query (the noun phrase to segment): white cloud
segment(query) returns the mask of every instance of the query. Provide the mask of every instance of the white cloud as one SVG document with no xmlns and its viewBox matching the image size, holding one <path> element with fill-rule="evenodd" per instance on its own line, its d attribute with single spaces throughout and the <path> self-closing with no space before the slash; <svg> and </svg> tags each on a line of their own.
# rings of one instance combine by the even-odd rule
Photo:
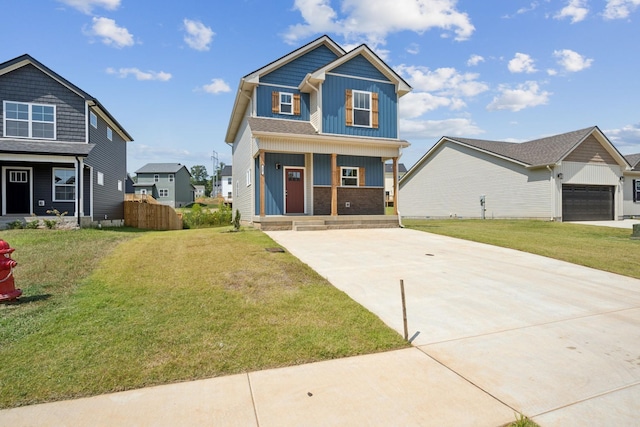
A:
<svg viewBox="0 0 640 427">
<path fill-rule="evenodd" d="M 502 110 L 509 110 L 515 112 L 519 111 L 525 108 L 547 104 L 551 93 L 546 91 L 541 91 L 537 82 L 533 81 L 528 81 L 519 85 L 514 89 L 507 85 L 500 85 L 498 89 L 500 94 L 494 98 L 492 102 L 487 106 L 487 110 L 491 111 Z"/>
<path fill-rule="evenodd" d="M 67 5 L 72 7 L 86 14 L 92 14 L 93 8 L 98 7 L 103 8 L 107 10 L 116 10 L 120 5 L 121 0 L 57 0 L 60 2 Z"/>
<path fill-rule="evenodd" d="M 386 37 L 389 33 L 404 31 L 413 31 L 419 33 L 432 29 L 440 29 L 448 33 L 454 32 L 456 40 L 467 40 L 475 30 L 467 13 L 462 13 L 455 9 L 457 0 L 397 0 L 393 2 L 386 0 L 340 0 L 340 15 L 333 9 L 329 0 L 295 0 L 293 8 L 301 13 L 304 23 L 290 26 L 284 36 L 286 42 L 294 44 L 300 39 L 319 33 L 334 33 L 342 35 L 347 41 L 365 42 L 374 50 L 380 45 L 384 45 Z"/>
<path fill-rule="evenodd" d="M 186 19 L 183 20 L 184 30 L 188 33 L 184 36 L 184 40 L 190 48 L 200 51 L 207 51 L 215 33 L 208 27 L 198 21 Z"/>
<path fill-rule="evenodd" d="M 635 154 L 640 153 L 640 123 L 632 125 L 627 125 L 619 129 L 602 130 L 605 134 L 619 150 L 625 154 Z"/>
<path fill-rule="evenodd" d="M 553 69 L 547 69 L 546 71 L 549 76 L 554 76 L 558 74 L 557 70 Z"/>
<path fill-rule="evenodd" d="M 581 21 L 585 19 L 589 11 L 590 10 L 586 7 L 586 0 L 569 0 L 567 5 L 556 14 L 553 18 L 558 19 L 571 18 L 571 23 L 576 23 Z"/>
<path fill-rule="evenodd" d="M 395 70 L 408 78 L 409 82 L 413 88 L 420 91 L 435 92 L 444 95 L 463 97 L 473 97 L 489 89 L 487 84 L 477 80 L 479 76 L 477 73 L 460 73 L 454 68 L 441 68 L 431 71 L 428 67 L 399 65 Z"/>
<path fill-rule="evenodd" d="M 418 44 L 414 43 L 411 43 L 406 49 L 407 52 L 414 55 L 418 54 L 420 52 L 420 48 Z"/>
<path fill-rule="evenodd" d="M 134 41 L 133 37 L 126 28 L 118 26 L 114 20 L 102 17 L 93 17 L 92 21 L 93 25 L 90 32 L 88 34 L 102 38 L 102 42 L 107 45 L 119 48 L 133 45 Z"/>
<path fill-rule="evenodd" d="M 215 94 L 230 92 L 231 90 L 230 86 L 223 80 L 218 78 L 214 78 L 209 84 L 202 86 L 202 90 L 208 93 Z"/>
<path fill-rule="evenodd" d="M 402 138 L 413 139 L 439 138 L 443 136 L 472 136 L 484 133 L 485 132 L 469 119 L 463 118 L 453 118 L 455 119 L 437 120 L 407 120 L 401 119 L 399 125 Z"/>
<path fill-rule="evenodd" d="M 588 59 L 584 57 L 576 52 L 568 49 L 554 51 L 553 55 L 558 59 L 558 64 L 562 66 L 566 72 L 575 72 L 583 70 L 590 67 L 594 59 Z"/>
<path fill-rule="evenodd" d="M 508 66 L 509 71 L 513 73 L 523 73 L 521 72 L 529 73 L 533 73 L 537 71 L 534 65 L 534 60 L 527 54 L 520 53 L 516 53 L 514 58 L 509 61 Z"/>
<path fill-rule="evenodd" d="M 453 109 L 458 109 L 464 106 L 459 103 L 465 104 L 462 100 L 445 97 L 441 96 L 433 95 L 427 92 L 412 92 L 402 97 L 399 107 L 399 116 L 402 118 L 411 119 L 419 117 L 426 113 L 442 107 L 450 107 Z"/>
<path fill-rule="evenodd" d="M 152 71 L 143 72 L 137 68 L 121 68 L 117 70 L 113 68 L 107 68 L 106 73 L 116 75 L 121 78 L 125 78 L 132 74 L 136 79 L 140 81 L 154 80 L 161 81 L 167 81 L 171 79 L 172 75 L 168 73 L 162 71 L 158 72 Z"/>
<path fill-rule="evenodd" d="M 607 4 L 603 15 L 605 19 L 613 20 L 614 19 L 623 19 L 628 17 L 640 4 L 640 0 L 607 0 Z"/>
<path fill-rule="evenodd" d="M 467 65 L 470 66 L 475 66 L 479 64 L 480 62 L 484 62 L 485 61 L 484 57 L 481 56 L 476 54 L 474 54 L 470 56 L 470 57 L 467 61 Z"/>
</svg>

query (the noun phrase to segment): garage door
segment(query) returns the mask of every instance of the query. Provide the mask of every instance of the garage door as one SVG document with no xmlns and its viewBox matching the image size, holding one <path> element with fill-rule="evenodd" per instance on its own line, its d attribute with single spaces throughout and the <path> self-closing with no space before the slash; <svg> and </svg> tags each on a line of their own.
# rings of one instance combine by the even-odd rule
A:
<svg viewBox="0 0 640 427">
<path fill-rule="evenodd" d="M 597 186 L 563 185 L 562 192 L 562 215 L 563 221 L 614 220 L 614 187 L 610 186 Z"/>
</svg>

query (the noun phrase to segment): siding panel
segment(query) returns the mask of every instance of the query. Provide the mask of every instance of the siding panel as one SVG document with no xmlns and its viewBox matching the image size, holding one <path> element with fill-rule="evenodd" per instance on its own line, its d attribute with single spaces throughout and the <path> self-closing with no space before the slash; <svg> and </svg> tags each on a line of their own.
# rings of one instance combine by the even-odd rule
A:
<svg viewBox="0 0 640 427">
<path fill-rule="evenodd" d="M 365 78 L 387 81 L 389 81 L 389 79 L 375 67 L 362 55 L 358 55 L 345 63 L 331 70 L 331 73 L 349 75 Z"/>
<path fill-rule="evenodd" d="M 603 163 L 613 165 L 618 165 L 615 160 L 600 143 L 594 135 L 590 135 L 577 147 L 570 154 L 565 157 L 564 161 L 587 163 Z"/>
<path fill-rule="evenodd" d="M 300 91 L 284 87 L 264 86 L 260 86 L 256 88 L 257 100 L 257 116 L 262 117 L 280 118 L 281 119 L 310 121 L 310 109 L 309 105 L 310 95 L 306 93 L 300 93 Z M 300 94 L 300 115 L 272 113 L 272 93 L 275 91 L 282 92 L 286 92 L 294 94 Z"/>
<path fill-rule="evenodd" d="M 297 87 L 306 75 L 306 74 L 318 69 L 338 58 L 330 49 L 323 45 L 315 49 L 288 63 L 275 70 L 270 73 L 260 77 L 260 81 L 266 83 L 291 86 Z"/>
</svg>

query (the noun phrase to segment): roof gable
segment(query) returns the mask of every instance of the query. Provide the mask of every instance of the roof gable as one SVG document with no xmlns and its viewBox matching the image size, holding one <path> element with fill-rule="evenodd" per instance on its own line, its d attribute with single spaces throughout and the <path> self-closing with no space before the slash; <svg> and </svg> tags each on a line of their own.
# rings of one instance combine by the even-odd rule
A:
<svg viewBox="0 0 640 427">
<path fill-rule="evenodd" d="M 176 173 L 184 168 L 190 176 L 191 175 L 188 169 L 183 165 L 179 163 L 148 163 L 139 169 L 135 172 L 136 174 L 145 173 Z"/>
<path fill-rule="evenodd" d="M 110 124 L 115 131 L 126 141 L 133 141 L 133 139 L 107 110 L 97 99 L 70 82 L 29 55 L 25 54 L 0 64 L 0 76 L 11 72 L 24 66 L 31 65 L 40 71 L 85 100 L 90 107 L 106 121 Z"/>
<path fill-rule="evenodd" d="M 638 154 L 634 154 L 626 155 L 625 158 L 627 160 L 631 167 L 633 171 L 640 171 L 640 153 L 636 153 Z"/>
<path fill-rule="evenodd" d="M 322 44 L 281 65 L 277 68 L 259 77 L 260 83 L 266 83 L 282 85 L 287 85 L 297 87 L 308 73 L 321 67 L 330 62 L 334 61 L 339 56 L 325 44 Z"/>
</svg>

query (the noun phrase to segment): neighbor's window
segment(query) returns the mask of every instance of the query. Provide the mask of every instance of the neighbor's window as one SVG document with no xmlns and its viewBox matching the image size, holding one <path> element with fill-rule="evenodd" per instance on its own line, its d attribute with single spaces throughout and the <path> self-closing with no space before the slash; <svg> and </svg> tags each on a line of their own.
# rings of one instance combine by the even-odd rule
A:
<svg viewBox="0 0 640 427">
<path fill-rule="evenodd" d="M 227 199 L 231 199 L 232 197 L 232 192 L 228 192 L 227 195 Z"/>
<path fill-rule="evenodd" d="M 108 140 L 112 141 L 113 140 L 113 136 L 112 129 L 109 127 L 107 127 L 107 136 Z"/>
<path fill-rule="evenodd" d="M 55 122 L 56 110 L 54 105 L 46 105 L 27 103 L 23 103 L 3 101 L 4 119 L 4 136 L 9 137 L 34 138 L 47 139 L 55 139 L 56 129 L 56 120 Z"/>
<path fill-rule="evenodd" d="M 640 179 L 638 179 L 633 181 L 634 183 L 634 199 L 632 199 L 636 202 L 640 202 Z"/>
<path fill-rule="evenodd" d="M 90 124 L 95 128 L 97 128 L 97 117 L 95 113 L 91 112 L 90 113 Z"/>
<path fill-rule="evenodd" d="M 174 182 L 174 174 L 169 174 L 169 177 L 168 175 L 169 182 Z"/>
<path fill-rule="evenodd" d="M 159 196 L 162 197 L 168 197 L 169 195 L 169 190 L 167 189 L 159 189 Z"/>
<path fill-rule="evenodd" d="M 227 180 L 227 182 L 230 186 L 232 183 L 232 179 L 230 176 Z"/>
<path fill-rule="evenodd" d="M 246 186 L 250 186 L 251 184 L 251 170 L 247 170 L 246 173 Z"/>
<path fill-rule="evenodd" d="M 119 192 L 120 190 L 120 193 L 123 189 L 123 182 L 120 180 L 117 181 L 117 186 Z"/>
<path fill-rule="evenodd" d="M 358 180 L 359 172 L 359 167 L 341 167 L 341 186 L 358 186 L 359 184 Z"/>
<path fill-rule="evenodd" d="M 101 172 L 97 172 L 97 184 L 102 186 L 103 184 L 104 186 L 104 174 Z"/>
<path fill-rule="evenodd" d="M 54 193 L 53 197 L 54 201 L 75 201 L 75 193 L 76 175 L 74 169 L 53 168 L 54 182 Z"/>
<path fill-rule="evenodd" d="M 354 90 L 353 93 L 353 122 L 354 126 L 364 126 L 368 127 L 371 126 L 371 93 L 369 92 L 358 91 Z"/>
<path fill-rule="evenodd" d="M 154 182 L 159 182 L 159 176 L 160 175 L 156 174 L 154 176 Z"/>
<path fill-rule="evenodd" d="M 147 193 L 147 189 L 141 189 L 140 192 L 141 195 L 146 195 Z"/>
</svg>

